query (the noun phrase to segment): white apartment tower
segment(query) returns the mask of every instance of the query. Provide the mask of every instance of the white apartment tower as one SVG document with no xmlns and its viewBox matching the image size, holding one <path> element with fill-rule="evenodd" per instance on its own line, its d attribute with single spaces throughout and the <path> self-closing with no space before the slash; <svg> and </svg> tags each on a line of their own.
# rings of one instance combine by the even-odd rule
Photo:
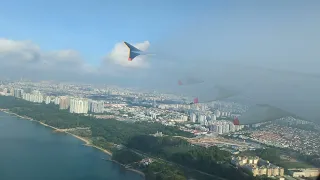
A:
<svg viewBox="0 0 320 180">
<path fill-rule="evenodd" d="M 71 99 L 70 100 L 70 113 L 75 113 L 84 114 L 88 113 L 89 108 L 89 104 L 87 99 L 73 98 Z"/>
</svg>

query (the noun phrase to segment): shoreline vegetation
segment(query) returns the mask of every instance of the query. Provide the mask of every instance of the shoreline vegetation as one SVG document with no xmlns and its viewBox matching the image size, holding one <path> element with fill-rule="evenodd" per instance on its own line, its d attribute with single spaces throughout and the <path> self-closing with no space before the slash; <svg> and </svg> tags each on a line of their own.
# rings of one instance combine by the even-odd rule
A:
<svg viewBox="0 0 320 180">
<path fill-rule="evenodd" d="M 22 119 L 24 119 L 28 120 L 32 122 L 36 122 L 46 127 L 53 129 L 53 132 L 65 133 L 70 135 L 80 140 L 85 143 L 84 146 L 92 147 L 101 151 L 112 157 L 112 152 L 108 151 L 108 150 L 97 146 L 93 144 L 92 144 L 90 140 L 71 133 L 67 131 L 64 129 L 60 129 L 56 127 L 52 126 L 37 120 L 31 118 L 26 116 L 22 116 L 12 112 L 9 111 L 11 110 L 5 109 L 0 109 L 0 111 L 5 113 L 8 114 L 13 115 Z M 104 160 L 109 161 L 117 164 L 129 171 L 131 171 L 145 177 L 145 174 L 142 172 L 138 170 L 130 168 L 126 168 L 125 165 L 121 164 L 121 163 L 111 159 L 106 159 Z"/>
</svg>

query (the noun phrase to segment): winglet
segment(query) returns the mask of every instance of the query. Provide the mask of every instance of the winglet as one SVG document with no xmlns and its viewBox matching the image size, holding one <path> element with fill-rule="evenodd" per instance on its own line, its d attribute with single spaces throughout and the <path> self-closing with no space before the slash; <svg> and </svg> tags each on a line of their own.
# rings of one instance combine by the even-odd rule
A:
<svg viewBox="0 0 320 180">
<path fill-rule="evenodd" d="M 126 42 L 123 43 L 128 47 L 129 51 L 128 57 L 128 61 L 131 61 L 136 57 L 140 55 L 142 51 L 138 49 L 132 45 Z"/>
</svg>

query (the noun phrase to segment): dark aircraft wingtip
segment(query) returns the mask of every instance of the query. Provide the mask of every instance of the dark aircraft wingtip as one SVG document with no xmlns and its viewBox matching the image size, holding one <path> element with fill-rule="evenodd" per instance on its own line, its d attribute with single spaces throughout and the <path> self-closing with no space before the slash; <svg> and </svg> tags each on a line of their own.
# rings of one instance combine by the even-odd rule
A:
<svg viewBox="0 0 320 180">
<path fill-rule="evenodd" d="M 129 48 L 131 48 L 129 46 L 130 44 L 129 43 L 124 41 L 123 43 Z"/>
<path fill-rule="evenodd" d="M 127 42 L 124 41 L 124 43 L 127 47 L 129 50 L 128 57 L 128 61 L 131 61 L 136 57 L 140 55 L 141 50 L 138 49 L 132 45 Z"/>
</svg>

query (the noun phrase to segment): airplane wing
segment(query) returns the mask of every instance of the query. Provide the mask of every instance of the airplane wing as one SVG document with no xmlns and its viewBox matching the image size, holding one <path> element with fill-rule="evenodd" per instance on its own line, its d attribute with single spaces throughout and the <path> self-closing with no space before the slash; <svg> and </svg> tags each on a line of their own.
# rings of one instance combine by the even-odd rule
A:
<svg viewBox="0 0 320 180">
<path fill-rule="evenodd" d="M 128 57 L 128 61 L 131 61 L 136 57 L 142 54 L 143 52 L 132 45 L 126 42 L 123 43 L 128 47 L 129 51 Z"/>
</svg>

